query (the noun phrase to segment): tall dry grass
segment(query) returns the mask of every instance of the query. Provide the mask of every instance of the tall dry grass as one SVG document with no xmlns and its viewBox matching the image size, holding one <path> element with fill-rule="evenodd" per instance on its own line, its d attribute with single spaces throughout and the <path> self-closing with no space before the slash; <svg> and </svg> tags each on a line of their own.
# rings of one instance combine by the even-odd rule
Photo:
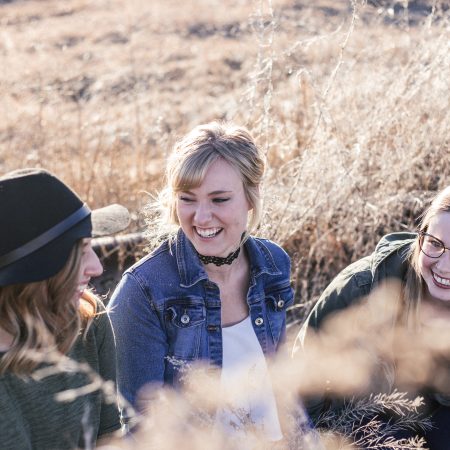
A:
<svg viewBox="0 0 450 450">
<path fill-rule="evenodd" d="M 60 1 L 22 1 L 2 5 L 1 76 L 0 170 L 4 171 L 27 165 L 41 165 L 57 172 L 95 206 L 113 201 L 124 202 L 136 215 L 135 229 L 143 228 L 139 213 L 149 193 L 161 186 L 165 158 L 175 140 L 196 124 L 214 119 L 227 119 L 248 125 L 268 155 L 269 167 L 265 183 L 266 214 L 261 233 L 282 243 L 293 257 L 298 302 L 304 303 L 315 299 L 332 276 L 348 262 L 370 251 L 382 233 L 414 227 L 414 217 L 423 209 L 430 192 L 445 186 L 449 169 L 448 142 L 449 17 L 439 2 L 409 2 L 412 9 L 389 8 L 389 2 L 329 1 L 310 2 L 277 0 L 210 2 L 145 2 L 140 0 L 87 2 L 78 0 Z"/>
<path fill-rule="evenodd" d="M 450 169 L 448 127 L 449 122 L 450 36 L 449 13 L 444 2 L 434 0 L 418 2 L 302 0 L 188 0 L 181 3 L 175 0 L 98 0 L 91 2 L 84 0 L 31 0 L 0 4 L 0 168 L 2 172 L 25 166 L 42 166 L 56 172 L 95 207 L 117 200 L 132 209 L 135 218 L 133 231 L 143 229 L 141 211 L 149 195 L 161 187 L 165 158 L 175 140 L 194 126 L 215 119 L 231 120 L 247 125 L 265 151 L 269 162 L 265 185 L 265 217 L 259 233 L 280 242 L 292 256 L 297 306 L 291 313 L 290 322 L 300 321 L 331 278 L 349 262 L 372 251 L 381 234 L 413 228 L 415 219 L 433 193 L 447 184 Z M 338 372 L 334 366 L 314 366 L 314 358 L 304 359 L 290 371 L 287 363 L 277 372 L 283 386 L 303 394 L 327 376 Z M 198 418 L 198 403 L 178 404 L 169 394 L 161 400 L 161 411 L 181 413 L 174 426 Z M 152 432 L 160 426 L 157 416 L 150 417 L 148 428 L 142 427 L 144 448 L 159 448 L 161 435 Z M 307 447 L 304 434 L 298 435 L 298 416 L 291 414 L 293 448 Z M 352 437 L 386 437 L 379 424 L 373 423 Z M 424 448 L 419 441 L 408 446 L 393 442 L 390 448 Z M 347 445 L 340 438 L 327 449 Z M 406 403 L 405 412 L 414 414 L 414 405 Z M 350 423 L 344 416 L 340 433 Z M 188 429 L 186 436 L 197 442 Z"/>
<path fill-rule="evenodd" d="M 282 243 L 294 259 L 293 277 L 299 305 L 310 305 L 333 275 L 349 262 L 370 251 L 382 233 L 412 228 L 431 193 L 448 183 L 448 141 L 449 17 L 443 1 L 403 2 L 403 9 L 398 2 L 324 1 L 317 2 L 274 0 L 212 2 L 204 0 L 183 2 L 99 1 L 70 0 L 63 2 L 51 0 L 18 2 L 0 5 L 2 15 L 0 95 L 0 167 L 2 172 L 27 165 L 47 167 L 62 176 L 95 206 L 114 201 L 122 202 L 134 212 L 136 230 L 144 227 L 140 212 L 150 193 L 161 187 L 165 158 L 175 140 L 197 124 L 218 118 L 247 124 L 267 154 L 269 166 L 265 183 L 266 215 L 260 233 Z M 301 318 L 307 306 L 296 311 Z"/>
</svg>

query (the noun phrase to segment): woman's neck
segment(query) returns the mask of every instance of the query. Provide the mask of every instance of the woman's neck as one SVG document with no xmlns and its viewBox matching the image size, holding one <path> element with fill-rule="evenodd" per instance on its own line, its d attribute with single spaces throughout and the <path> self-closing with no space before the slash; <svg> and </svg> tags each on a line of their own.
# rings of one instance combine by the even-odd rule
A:
<svg viewBox="0 0 450 450">
<path fill-rule="evenodd" d="M 232 280 L 236 273 L 240 273 L 244 270 L 248 268 L 249 264 L 248 257 L 243 247 L 238 257 L 229 265 L 225 265 L 217 266 L 213 264 L 205 264 L 204 267 L 209 279 L 220 284 Z"/>
<path fill-rule="evenodd" d="M 238 258 L 229 266 L 211 267 L 211 264 L 205 265 L 205 269 L 209 279 L 218 285 L 220 291 L 221 311 L 221 320 L 222 326 L 227 326 L 238 323 L 247 317 L 249 312 L 249 308 L 247 302 L 247 298 L 250 280 L 250 264 L 248 256 L 245 251 L 242 251 Z"/>
</svg>

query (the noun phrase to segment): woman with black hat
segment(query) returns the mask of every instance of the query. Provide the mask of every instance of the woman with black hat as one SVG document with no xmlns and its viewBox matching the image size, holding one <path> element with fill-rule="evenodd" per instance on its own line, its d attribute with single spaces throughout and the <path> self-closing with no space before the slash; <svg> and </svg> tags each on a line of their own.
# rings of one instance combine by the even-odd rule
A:
<svg viewBox="0 0 450 450">
<path fill-rule="evenodd" d="M 86 289 L 91 277 L 101 275 L 102 266 L 91 246 L 91 237 L 119 232 L 128 225 L 129 217 L 127 210 L 119 205 L 112 205 L 92 212 L 70 188 L 49 172 L 38 169 L 25 169 L 9 173 L 0 179 L 0 300 L 0 448 L 5 449 L 57 449 L 92 448 L 99 438 L 120 428 L 119 414 L 115 397 L 115 351 L 113 335 L 109 320 L 100 301 Z"/>
</svg>

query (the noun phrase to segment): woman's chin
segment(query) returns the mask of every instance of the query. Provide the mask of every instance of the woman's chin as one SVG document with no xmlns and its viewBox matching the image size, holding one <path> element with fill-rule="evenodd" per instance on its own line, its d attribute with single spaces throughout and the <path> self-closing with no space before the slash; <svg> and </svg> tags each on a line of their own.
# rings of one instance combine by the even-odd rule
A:
<svg viewBox="0 0 450 450">
<path fill-rule="evenodd" d="M 78 292 L 73 296 L 72 301 L 72 303 L 76 309 L 78 309 L 80 305 L 81 300 L 83 293 Z"/>
<path fill-rule="evenodd" d="M 437 286 L 433 284 L 433 286 L 428 286 L 428 298 L 431 303 L 437 306 L 450 307 L 450 289 Z"/>
</svg>

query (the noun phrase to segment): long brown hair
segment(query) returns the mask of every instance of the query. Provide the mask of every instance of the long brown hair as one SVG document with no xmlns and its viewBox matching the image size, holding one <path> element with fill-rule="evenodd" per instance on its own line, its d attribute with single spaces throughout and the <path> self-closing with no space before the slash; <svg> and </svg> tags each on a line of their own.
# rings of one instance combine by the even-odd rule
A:
<svg viewBox="0 0 450 450">
<path fill-rule="evenodd" d="M 0 327 L 13 337 L 12 345 L 0 359 L 0 374 L 9 371 L 16 374 L 29 374 L 39 363 L 33 354 L 57 350 L 62 353 L 67 353 L 84 327 L 86 331 L 96 312 L 96 300 L 93 294 L 87 293 L 83 294 L 79 307 L 71 300 L 76 291 L 82 252 L 82 241 L 79 241 L 74 247 L 63 269 L 51 278 L 43 281 L 0 287 Z"/>
<path fill-rule="evenodd" d="M 441 212 L 450 212 L 450 185 L 438 193 L 422 216 L 419 227 L 419 233 L 416 239 L 413 243 L 410 250 L 408 261 L 409 262 L 405 282 L 402 293 L 402 321 L 409 326 L 417 326 L 420 305 L 426 292 L 426 286 L 420 272 L 419 262 L 420 248 L 419 242 L 420 236 L 420 232 L 427 232 L 431 219 Z"/>
</svg>

